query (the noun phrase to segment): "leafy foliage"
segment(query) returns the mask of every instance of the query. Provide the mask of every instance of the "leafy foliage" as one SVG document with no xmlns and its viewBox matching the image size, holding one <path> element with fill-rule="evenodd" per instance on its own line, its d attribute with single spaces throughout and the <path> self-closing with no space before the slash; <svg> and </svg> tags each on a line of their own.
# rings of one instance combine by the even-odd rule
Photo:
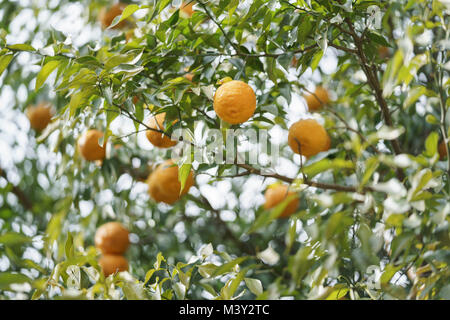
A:
<svg viewBox="0 0 450 320">
<path fill-rule="evenodd" d="M 449 12 L 448 1 L 320 1 L 231 1 L 195 1 L 194 14 L 186 18 L 180 10 L 180 1 L 132 1 L 108 29 L 99 32 L 97 14 L 109 1 L 80 1 L 86 28 L 73 38 L 43 22 L 69 17 L 74 7 L 73 1 L 61 0 L 51 7 L 22 7 L 22 2 L 0 2 L 0 77 L 2 101 L 11 101 L 11 106 L 3 106 L 0 128 L 2 151 L 0 158 L 0 298 L 105 299 L 233 299 L 244 298 L 275 299 L 288 296 L 300 299 L 450 299 L 449 265 L 450 157 L 440 160 L 437 145 L 443 138 L 449 151 Z M 197 185 L 172 207 L 149 200 L 144 182 L 153 166 L 170 156 L 170 150 L 144 147 L 139 137 L 147 129 L 145 120 L 154 113 L 166 112 L 167 130 L 185 129 L 184 142 L 198 144 L 208 138 L 206 129 L 227 129 L 213 111 L 212 100 L 215 88 L 226 77 L 247 81 L 255 90 L 258 99 L 255 115 L 246 123 L 231 128 L 276 129 L 286 133 L 294 107 L 300 109 L 298 97 L 311 89 L 311 84 L 321 84 L 333 91 L 334 101 L 311 116 L 321 120 L 332 139 L 332 149 L 306 160 L 294 155 L 284 140 L 280 145 L 281 166 L 288 163 L 297 170 L 285 174 L 264 172 L 262 166 L 193 163 Z M 105 278 L 100 271 L 93 239 L 96 227 L 110 220 L 119 220 L 130 229 L 132 244 L 127 254 L 131 270 Z M 278 180 L 291 184 L 301 197 L 300 209 L 288 219 L 277 219 L 286 202 L 267 212 L 262 206 L 264 185 Z M 95 127 L 105 132 L 104 138 L 108 143 L 107 156 L 101 165 L 83 161 L 76 147 L 76 139 L 84 130 Z M 51 101 L 57 111 L 52 123 L 41 133 L 28 132 L 22 113 L 28 105 L 45 100 Z M 180 160 L 180 181 L 183 186 L 190 170 L 191 153 Z M 224 200 L 219 208 L 208 199 L 207 190 L 221 188 Z M 330 74 L 324 61 L 334 56 L 338 67 Z M 35 27 L 20 22 L 25 16 L 35 21 Z M 123 20 L 128 22 L 126 29 L 112 29 Z M 380 54 L 381 47 L 388 47 L 389 58 Z M 134 132 L 120 130 L 131 122 Z M 377 28 L 377 18 L 370 9 L 382 14 Z M 193 73 L 192 81 L 184 76 Z"/>
</svg>

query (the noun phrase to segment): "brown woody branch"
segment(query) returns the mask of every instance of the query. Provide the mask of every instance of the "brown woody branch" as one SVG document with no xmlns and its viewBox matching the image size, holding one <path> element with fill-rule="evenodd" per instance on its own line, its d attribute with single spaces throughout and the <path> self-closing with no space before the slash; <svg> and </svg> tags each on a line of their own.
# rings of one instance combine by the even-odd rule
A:
<svg viewBox="0 0 450 320">
<path fill-rule="evenodd" d="M 334 184 L 324 183 L 312 181 L 304 179 L 302 183 L 309 186 L 318 188 L 326 190 L 331 190 L 347 192 L 357 192 L 364 193 L 370 191 L 375 191 L 370 187 L 364 187 L 360 190 L 354 186 L 346 186 Z M 293 183 L 295 179 L 280 175 L 275 173 L 271 174 L 263 174 L 260 169 L 258 169 L 246 164 L 236 164 L 236 166 L 246 169 L 248 173 L 259 175 L 265 177 L 274 178 L 286 182 L 290 184 Z"/>
<path fill-rule="evenodd" d="M 18 199 L 24 208 L 31 211 L 33 206 L 32 203 L 24 192 L 18 187 L 12 184 L 8 179 L 6 174 L 4 170 L 0 168 L 0 176 L 4 178 L 8 183 L 11 183 L 12 187 L 12 193 L 17 196 Z"/>
<path fill-rule="evenodd" d="M 393 127 L 394 125 L 387 103 L 383 96 L 381 86 L 378 77 L 376 73 L 376 69 L 370 67 L 367 58 L 363 49 L 363 38 L 357 35 L 352 23 L 347 17 L 345 20 L 349 28 L 349 32 L 354 41 L 355 45 L 357 49 L 357 55 L 360 61 L 360 64 L 367 78 L 369 84 L 373 91 L 378 104 L 379 105 L 386 125 Z M 397 139 L 391 140 L 390 141 L 395 154 L 398 155 L 402 153 L 400 145 Z M 397 176 L 399 180 L 403 181 L 405 177 L 403 171 L 398 168 L 397 171 Z"/>
</svg>

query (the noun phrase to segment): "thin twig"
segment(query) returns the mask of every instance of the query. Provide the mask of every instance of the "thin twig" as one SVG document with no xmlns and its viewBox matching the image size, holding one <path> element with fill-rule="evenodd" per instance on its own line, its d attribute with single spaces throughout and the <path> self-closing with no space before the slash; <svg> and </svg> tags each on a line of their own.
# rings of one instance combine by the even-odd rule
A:
<svg viewBox="0 0 450 320">
<path fill-rule="evenodd" d="M 26 194 L 19 187 L 12 184 L 8 179 L 6 173 L 3 169 L 0 168 L 0 176 L 4 178 L 6 181 L 12 185 L 11 192 L 15 195 L 16 195 L 19 201 L 25 209 L 29 210 L 31 211 L 33 207 L 32 203 Z"/>
<path fill-rule="evenodd" d="M 303 184 L 314 187 L 327 190 L 331 190 L 349 192 L 359 192 L 364 193 L 370 191 L 374 191 L 373 188 L 367 186 L 362 188 L 362 190 L 358 190 L 358 188 L 353 186 L 345 186 L 341 185 L 324 183 L 306 180 L 301 181 Z M 240 167 L 245 169 L 253 174 L 259 175 L 263 177 L 268 177 L 277 179 L 286 182 L 290 184 L 293 183 L 296 179 L 280 175 L 275 173 L 271 174 L 263 174 L 260 169 L 258 169 L 246 164 L 236 164 L 236 166 Z"/>
</svg>

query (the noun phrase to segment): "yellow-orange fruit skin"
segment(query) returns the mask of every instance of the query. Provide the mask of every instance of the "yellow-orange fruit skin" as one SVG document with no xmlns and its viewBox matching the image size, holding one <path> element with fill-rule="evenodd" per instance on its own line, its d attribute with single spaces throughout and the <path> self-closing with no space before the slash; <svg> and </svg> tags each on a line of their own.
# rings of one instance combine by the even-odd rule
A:
<svg viewBox="0 0 450 320">
<path fill-rule="evenodd" d="M 105 144 L 102 148 L 98 142 L 101 137 L 103 137 L 103 133 L 100 131 L 94 129 L 90 129 L 83 134 L 78 140 L 78 148 L 83 158 L 89 161 L 103 160 L 105 157 Z"/>
<path fill-rule="evenodd" d="M 194 78 L 194 74 L 190 73 L 188 73 L 183 76 L 188 80 L 192 82 L 193 78 Z"/>
<path fill-rule="evenodd" d="M 440 160 L 442 161 L 443 160 L 447 157 L 447 152 L 446 148 L 445 143 L 444 141 L 441 141 L 438 146 L 438 152 L 440 156 Z"/>
<path fill-rule="evenodd" d="M 194 178 L 192 170 L 187 179 L 183 190 L 180 195 L 181 184 L 178 179 L 178 166 L 173 166 L 174 162 L 172 160 L 168 160 L 161 164 L 152 172 L 147 180 L 149 194 L 155 202 L 163 202 L 167 204 L 172 204 L 179 200 L 181 196 L 187 193 L 194 184 Z"/>
<path fill-rule="evenodd" d="M 299 205 L 299 199 L 296 193 L 292 191 L 288 191 L 288 185 L 281 185 L 277 186 L 268 188 L 265 193 L 265 201 L 264 208 L 267 210 L 275 207 L 284 200 L 288 197 L 296 195 L 287 205 L 279 217 L 280 218 L 286 218 L 293 214 L 297 209 Z"/>
<path fill-rule="evenodd" d="M 323 126 L 313 119 L 305 119 L 303 120 L 299 120 L 290 127 L 288 137 L 288 144 L 294 153 L 300 154 L 308 158 L 321 152 L 329 150 L 331 145 L 331 141 L 329 136 Z"/>
<path fill-rule="evenodd" d="M 127 5 L 119 2 L 113 5 L 108 9 L 106 8 L 102 8 L 99 14 L 99 18 L 102 28 L 104 29 L 108 28 L 111 24 L 115 17 L 121 15 L 123 11 Z M 126 20 L 125 19 L 111 29 L 118 29 L 122 28 L 127 24 Z"/>
<path fill-rule="evenodd" d="M 29 106 L 26 111 L 26 114 L 29 120 L 31 128 L 37 131 L 42 131 L 47 127 L 50 122 L 53 115 L 52 107 L 47 103 L 43 102 L 35 106 Z"/>
<path fill-rule="evenodd" d="M 328 92 L 325 88 L 321 87 L 317 87 L 314 93 L 314 95 L 312 94 L 308 94 L 304 96 L 305 99 L 307 103 L 308 109 L 310 111 L 316 111 L 320 109 L 321 109 L 323 104 L 328 104 L 330 100 Z"/>
<path fill-rule="evenodd" d="M 94 240 L 96 247 L 104 254 L 123 254 L 128 248 L 130 243 L 129 240 L 129 232 L 121 223 L 117 222 L 108 222 L 99 227 L 96 232 Z"/>
<path fill-rule="evenodd" d="M 180 9 L 181 12 L 188 17 L 191 17 L 195 11 L 193 9 L 194 2 L 193 1 L 189 3 L 188 1 L 184 2 L 183 2 Z"/>
<path fill-rule="evenodd" d="M 157 131 L 147 130 L 146 132 L 146 136 L 150 143 L 157 147 L 162 148 L 169 148 L 175 146 L 177 143 L 177 141 L 172 140 L 166 135 Z M 150 119 L 147 123 L 148 127 L 158 130 L 164 131 L 164 127 L 165 113 L 160 113 Z"/>
<path fill-rule="evenodd" d="M 117 272 L 128 271 L 129 267 L 127 259 L 121 255 L 116 255 L 108 254 L 100 257 L 98 262 L 105 276 L 106 277 Z"/>
<path fill-rule="evenodd" d="M 221 85 L 216 91 L 214 97 L 214 110 L 220 119 L 231 124 L 239 124 L 246 121 L 254 114 L 256 107 L 256 96 L 254 90 L 245 82 L 238 80 L 232 80 Z"/>
</svg>

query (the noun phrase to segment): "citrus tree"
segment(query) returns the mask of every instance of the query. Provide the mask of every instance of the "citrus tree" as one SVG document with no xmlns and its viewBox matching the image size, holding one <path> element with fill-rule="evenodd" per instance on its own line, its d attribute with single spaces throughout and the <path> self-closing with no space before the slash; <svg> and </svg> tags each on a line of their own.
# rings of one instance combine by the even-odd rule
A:
<svg viewBox="0 0 450 320">
<path fill-rule="evenodd" d="M 0 299 L 9 299 L 359 299 L 449 299 L 449 218 L 450 206 L 449 110 L 449 2 L 444 0 L 341 1 L 237 1 L 233 0 L 177 1 L 31 1 L 0 1 L 0 273 Z"/>
</svg>

